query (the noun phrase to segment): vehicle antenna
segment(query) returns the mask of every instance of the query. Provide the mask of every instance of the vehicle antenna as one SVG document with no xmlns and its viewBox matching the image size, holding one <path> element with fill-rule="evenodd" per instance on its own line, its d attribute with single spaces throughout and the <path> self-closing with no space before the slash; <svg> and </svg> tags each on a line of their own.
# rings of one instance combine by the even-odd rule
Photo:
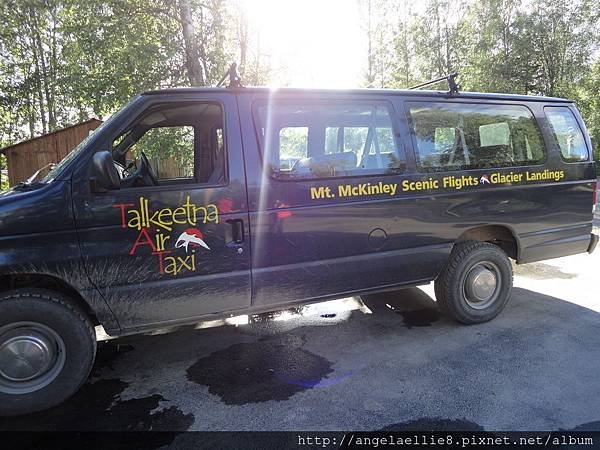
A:
<svg viewBox="0 0 600 450">
<path fill-rule="evenodd" d="M 241 78 L 237 71 L 237 65 L 234 61 L 216 86 L 219 87 L 223 85 L 227 78 L 229 78 L 229 83 L 227 88 L 238 88 L 245 87 L 242 85 Z"/>
<path fill-rule="evenodd" d="M 456 78 L 459 74 L 455 72 L 448 75 L 444 76 L 434 79 L 428 81 L 408 88 L 409 90 L 417 89 L 437 83 L 441 81 L 447 81 L 449 88 L 449 94 L 459 94 L 459 86 L 456 82 Z"/>
</svg>

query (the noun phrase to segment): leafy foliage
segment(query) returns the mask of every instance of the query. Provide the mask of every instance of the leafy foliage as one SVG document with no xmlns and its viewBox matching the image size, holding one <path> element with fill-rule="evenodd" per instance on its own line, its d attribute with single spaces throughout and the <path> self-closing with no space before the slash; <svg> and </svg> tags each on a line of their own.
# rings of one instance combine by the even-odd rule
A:
<svg viewBox="0 0 600 450">
<path fill-rule="evenodd" d="M 376 33 L 368 34 L 367 67 L 384 67 L 383 72 L 367 71 L 363 85 L 406 88 L 418 82 L 439 77 L 457 71 L 462 91 L 499 92 L 567 97 L 576 101 L 583 115 L 595 145 L 597 156 L 600 157 L 600 64 L 600 11 L 597 0 L 489 0 L 427 0 L 419 11 L 412 10 L 408 1 L 398 0 L 392 3 L 397 7 L 379 7 L 380 0 L 361 0 L 362 10 L 370 30 L 387 29 L 393 45 Z M 437 88 L 446 89 L 441 83 Z"/>
<path fill-rule="evenodd" d="M 139 92 L 159 88 L 202 84 L 215 85 L 239 52 L 235 28 L 229 25 L 237 13 L 231 4 L 221 0 L 7 0 L 0 3 L 0 143 L 6 145 L 39 135 L 95 116 L 101 118 L 112 113 Z M 197 69 L 199 77 L 192 77 L 192 69 Z M 264 77 L 265 68 L 257 77 Z"/>
<path fill-rule="evenodd" d="M 238 60 L 243 77 L 248 84 L 267 84 L 271 73 L 269 58 L 261 49 L 257 32 L 247 20 L 238 0 L 5 0 L 0 3 L 0 146 L 6 146 L 96 116 L 103 119 L 139 92 L 164 87 L 216 84 L 231 61 Z M 577 101 L 597 148 L 600 141 L 600 11 L 597 0 L 428 0 L 420 2 L 408 0 L 359 0 L 347 3 L 347 8 L 358 8 L 363 18 L 360 30 L 368 43 L 364 64 L 364 85 L 372 87 L 407 87 L 427 79 L 459 70 L 462 90 L 501 92 L 563 96 Z M 298 150 L 297 142 L 290 147 Z"/>
</svg>

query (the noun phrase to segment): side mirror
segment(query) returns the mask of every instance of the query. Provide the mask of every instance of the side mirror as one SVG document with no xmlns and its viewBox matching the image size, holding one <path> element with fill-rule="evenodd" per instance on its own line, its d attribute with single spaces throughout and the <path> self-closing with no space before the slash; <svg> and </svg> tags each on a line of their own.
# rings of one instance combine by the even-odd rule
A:
<svg viewBox="0 0 600 450">
<path fill-rule="evenodd" d="M 120 178 L 111 154 L 109 151 L 101 151 L 94 154 L 90 174 L 90 183 L 92 192 L 105 192 L 109 190 L 120 189 Z"/>
</svg>

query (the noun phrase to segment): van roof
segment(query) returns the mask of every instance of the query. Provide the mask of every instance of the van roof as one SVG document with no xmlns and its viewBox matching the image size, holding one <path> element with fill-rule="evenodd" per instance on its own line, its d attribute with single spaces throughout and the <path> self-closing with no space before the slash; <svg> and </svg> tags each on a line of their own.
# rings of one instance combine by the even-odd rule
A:
<svg viewBox="0 0 600 450">
<path fill-rule="evenodd" d="M 181 87 L 177 88 L 172 88 L 148 91 L 141 95 L 164 95 L 175 94 L 229 92 L 237 94 L 250 93 L 268 93 L 272 91 L 282 94 L 294 94 L 298 95 L 317 94 L 329 95 L 334 94 L 365 95 L 388 95 L 423 97 L 430 97 L 443 99 L 454 98 L 469 98 L 503 100 L 530 101 L 568 103 L 574 102 L 564 98 L 497 93 L 465 92 L 461 92 L 457 94 L 449 94 L 448 91 L 428 90 L 372 89 L 373 88 L 351 89 L 329 89 L 289 88 L 248 87 L 231 89 L 222 87 Z"/>
</svg>

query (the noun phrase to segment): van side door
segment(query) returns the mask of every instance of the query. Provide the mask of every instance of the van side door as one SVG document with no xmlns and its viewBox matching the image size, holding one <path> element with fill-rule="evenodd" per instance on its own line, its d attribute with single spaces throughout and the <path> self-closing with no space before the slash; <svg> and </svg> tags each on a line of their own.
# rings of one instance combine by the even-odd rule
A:
<svg viewBox="0 0 600 450">
<path fill-rule="evenodd" d="M 240 114 L 254 119 L 242 125 L 247 166 L 251 232 L 253 245 L 253 305 L 285 304 L 395 287 L 434 278 L 439 271 L 451 245 L 447 243 L 435 244 L 432 236 L 422 236 L 419 212 L 409 195 L 404 196 L 400 191 L 407 167 L 402 136 L 409 138 L 405 123 L 398 119 L 391 102 L 381 95 L 351 95 L 311 93 L 298 94 L 282 92 L 252 97 L 248 94 L 240 98 Z"/>
<path fill-rule="evenodd" d="M 122 188 L 105 192 L 96 192 L 87 165 L 74 173 L 73 196 L 76 225 L 86 272 L 99 293 L 107 301 L 123 330 L 143 328 L 154 324 L 184 322 L 204 315 L 242 309 L 250 305 L 250 271 L 247 198 L 237 106 L 234 93 L 145 94 L 134 114 L 107 136 L 97 151 L 110 150 L 120 175 Z M 151 170 L 139 175 L 148 161 Z"/>
</svg>

